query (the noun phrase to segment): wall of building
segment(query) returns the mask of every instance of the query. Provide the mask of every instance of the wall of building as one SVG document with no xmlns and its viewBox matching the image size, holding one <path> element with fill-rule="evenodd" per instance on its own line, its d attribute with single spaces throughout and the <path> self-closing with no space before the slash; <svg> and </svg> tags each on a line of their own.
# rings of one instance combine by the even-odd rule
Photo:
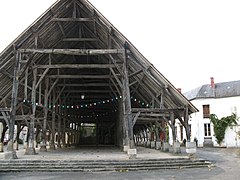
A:
<svg viewBox="0 0 240 180">
<path fill-rule="evenodd" d="M 218 99 L 212 98 L 198 99 L 191 101 L 198 109 L 200 111 L 191 115 L 189 123 L 191 126 L 191 140 L 193 141 L 195 137 L 198 141 L 198 144 L 200 147 L 203 146 L 204 140 L 204 124 L 206 123 L 210 123 L 210 119 L 208 118 L 203 118 L 203 105 L 210 105 L 210 114 L 215 114 L 217 115 L 219 119 L 225 116 L 229 116 L 233 113 L 237 114 L 237 116 L 240 116 L 240 97 L 231 97 L 227 98 L 216 98 Z M 226 131 L 225 138 L 221 146 L 232 147 L 240 147 L 240 135 L 238 134 L 240 131 L 240 126 L 234 126 L 232 127 L 227 129 Z M 211 122 L 211 135 L 214 146 L 219 146 L 216 141 L 214 135 L 213 125 Z M 180 142 L 181 141 L 180 134 L 180 123 L 177 122 L 177 138 Z M 183 127 L 183 139 L 186 138 L 185 131 Z"/>
</svg>

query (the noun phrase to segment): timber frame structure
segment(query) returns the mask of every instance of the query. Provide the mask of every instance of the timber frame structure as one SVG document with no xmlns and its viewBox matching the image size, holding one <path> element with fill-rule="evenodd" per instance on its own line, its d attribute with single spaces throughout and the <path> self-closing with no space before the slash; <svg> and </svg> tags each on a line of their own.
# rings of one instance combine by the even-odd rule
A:
<svg viewBox="0 0 240 180">
<path fill-rule="evenodd" d="M 55 142 L 60 147 L 79 143 L 82 124 L 96 123 L 96 144 L 101 143 L 101 136 L 106 132 L 110 133 L 112 144 L 122 147 L 134 148 L 134 145 L 140 141 L 148 139 L 147 133 L 155 131 L 155 141 L 160 141 L 160 133 L 164 132 L 167 124 L 172 128 L 173 136 L 175 132 L 175 119 L 179 119 L 185 129 L 189 140 L 189 132 L 188 119 L 189 115 L 197 110 L 120 32 L 90 3 L 86 0 L 58 0 L 0 54 L 0 120 L 4 126 L 2 135 L 9 129 L 10 140 L 8 144 L 8 150 L 14 152 L 13 143 L 15 141 L 14 128 L 17 124 L 17 135 L 26 125 L 28 129 L 28 145 L 25 154 L 34 154 L 36 136 L 41 133 L 41 150 L 46 150 L 46 143 L 49 139 L 48 135 L 50 134 L 50 145 L 55 149 Z M 0 141 L 3 142 L 3 135 Z"/>
</svg>

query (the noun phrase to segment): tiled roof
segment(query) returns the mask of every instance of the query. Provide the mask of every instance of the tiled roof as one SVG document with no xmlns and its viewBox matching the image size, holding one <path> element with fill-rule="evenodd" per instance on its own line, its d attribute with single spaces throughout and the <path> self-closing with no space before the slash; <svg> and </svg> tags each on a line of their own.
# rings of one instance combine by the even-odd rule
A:
<svg viewBox="0 0 240 180">
<path fill-rule="evenodd" d="M 234 81 L 218 83 L 215 83 L 215 88 L 213 88 L 209 85 L 211 84 L 206 84 L 185 93 L 184 94 L 188 100 L 191 100 L 201 98 L 220 98 L 229 97 L 240 96 L 240 80 L 236 81 Z"/>
</svg>

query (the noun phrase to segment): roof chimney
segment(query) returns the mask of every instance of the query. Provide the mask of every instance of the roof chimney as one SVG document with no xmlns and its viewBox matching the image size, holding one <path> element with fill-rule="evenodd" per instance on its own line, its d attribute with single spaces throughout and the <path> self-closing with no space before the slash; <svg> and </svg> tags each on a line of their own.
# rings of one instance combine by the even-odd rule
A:
<svg viewBox="0 0 240 180">
<path fill-rule="evenodd" d="M 215 88 L 214 77 L 212 77 L 210 78 L 211 82 L 211 86 L 210 84 L 211 88 Z"/>
<path fill-rule="evenodd" d="M 177 89 L 181 94 L 182 89 L 181 88 L 177 88 Z"/>
</svg>

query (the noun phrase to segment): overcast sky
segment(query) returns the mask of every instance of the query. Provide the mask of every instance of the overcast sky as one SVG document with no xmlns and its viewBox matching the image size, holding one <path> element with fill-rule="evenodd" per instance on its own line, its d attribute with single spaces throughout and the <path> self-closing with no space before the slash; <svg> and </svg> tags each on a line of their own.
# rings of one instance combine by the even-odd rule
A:
<svg viewBox="0 0 240 180">
<path fill-rule="evenodd" d="M 227 81 L 240 80 L 239 66 L 240 54 L 240 0 L 234 0 L 160 0 L 89 0 L 114 26 L 132 42 L 135 46 L 176 88 L 182 88 L 183 93 L 201 85 L 210 83 L 210 77 L 214 77 L 216 83 Z M 56 1 L 54 0 L 1 0 L 0 13 L 0 52 L 8 45 L 25 29 L 52 4 Z"/>
</svg>

